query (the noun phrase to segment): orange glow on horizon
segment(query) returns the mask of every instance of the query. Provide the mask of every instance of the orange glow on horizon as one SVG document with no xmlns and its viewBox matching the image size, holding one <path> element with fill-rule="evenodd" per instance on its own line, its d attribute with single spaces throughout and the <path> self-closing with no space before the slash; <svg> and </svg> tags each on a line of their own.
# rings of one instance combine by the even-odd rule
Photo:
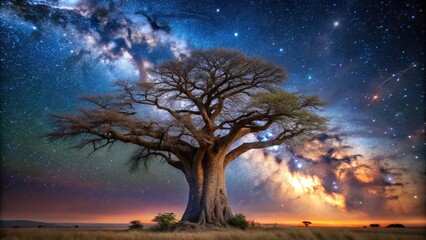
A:
<svg viewBox="0 0 426 240">
<path fill-rule="evenodd" d="M 286 220 L 275 218 L 270 218 L 266 217 L 264 218 L 260 217 L 254 221 L 263 224 L 277 224 L 287 226 L 304 226 L 301 221 L 311 221 L 313 227 L 359 227 L 368 226 L 373 223 L 377 223 L 381 225 L 381 227 L 385 227 L 390 224 L 398 223 L 403 224 L 408 227 L 426 227 L 426 218 L 418 218 L 397 220 L 381 219 L 369 219 L 347 220 L 341 220 L 307 219 L 302 219 L 302 217 L 299 221 L 293 220 L 295 219 L 290 220 Z"/>
<path fill-rule="evenodd" d="M 269 214 L 258 213 L 256 214 L 247 214 L 246 217 L 249 222 L 254 221 L 263 225 L 272 225 L 276 224 L 286 226 L 303 226 L 302 221 L 312 221 L 312 227 L 359 227 L 368 226 L 373 223 L 377 223 L 384 227 L 390 224 L 398 223 L 403 224 L 407 227 L 426 227 L 426 218 L 422 217 L 417 217 L 397 218 L 396 220 L 383 218 L 370 218 L 362 214 L 350 213 L 339 217 L 323 218 L 304 216 L 291 216 L 287 218 L 283 218 L 282 216 L 276 216 Z M 80 218 L 61 218 L 55 219 L 39 217 L 35 216 L 30 220 L 35 221 L 57 223 L 84 223 L 115 224 L 126 224 L 133 220 L 139 220 L 144 224 L 153 224 L 151 220 L 159 213 L 152 211 L 150 212 L 144 211 L 144 214 L 130 214 L 128 213 L 120 215 L 106 215 L 84 216 L 80 216 Z M 177 219 L 181 218 L 183 213 L 181 212 L 175 211 Z M 19 218 L 13 218 L 2 216 L 2 220 L 15 220 Z"/>
<path fill-rule="evenodd" d="M 312 222 L 312 227 L 359 227 L 368 226 L 373 223 L 377 223 L 381 225 L 381 227 L 385 227 L 390 224 L 399 223 L 404 225 L 407 227 L 426 227 L 426 219 L 419 218 L 398 220 L 380 219 L 370 219 L 348 220 L 330 220 L 302 218 L 299 220 L 290 219 L 292 220 L 266 217 L 260 217 L 258 218 L 254 218 L 255 222 L 264 225 L 272 225 L 276 224 L 284 226 L 304 226 L 301 222 L 307 220 Z M 41 219 L 33 219 L 31 220 L 36 221 L 58 223 L 88 223 L 111 224 L 126 224 L 132 220 L 140 220 L 144 224 L 153 224 L 151 220 L 155 214 L 151 217 L 143 216 L 138 217 L 134 216 L 104 216 L 97 218 L 91 218 L 90 221 L 86 220 L 74 220 L 60 219 L 53 221 L 52 220 L 48 221 Z M 251 221 L 253 219 L 248 216 L 248 220 Z M 180 217 L 178 215 L 178 220 Z"/>
</svg>

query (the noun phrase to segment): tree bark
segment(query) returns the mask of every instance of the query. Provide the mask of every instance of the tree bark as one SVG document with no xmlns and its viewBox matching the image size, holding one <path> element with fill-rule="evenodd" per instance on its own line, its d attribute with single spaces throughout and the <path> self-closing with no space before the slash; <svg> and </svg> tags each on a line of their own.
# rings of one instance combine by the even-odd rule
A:
<svg viewBox="0 0 426 240">
<path fill-rule="evenodd" d="M 223 160 L 219 157 L 214 157 L 212 158 L 208 157 L 208 160 L 204 159 L 203 164 L 197 168 L 195 165 L 193 170 L 192 168 L 190 173 L 186 173 L 186 177 L 189 187 L 189 196 L 187 206 L 182 218 L 182 221 L 186 221 L 203 224 L 211 224 L 217 226 L 226 226 L 229 219 L 233 217 L 228 201 L 226 190 Z"/>
</svg>

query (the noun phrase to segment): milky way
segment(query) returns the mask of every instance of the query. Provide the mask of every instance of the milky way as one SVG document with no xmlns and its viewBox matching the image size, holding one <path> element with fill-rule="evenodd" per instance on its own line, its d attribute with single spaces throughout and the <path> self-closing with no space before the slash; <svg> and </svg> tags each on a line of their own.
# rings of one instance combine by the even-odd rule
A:
<svg viewBox="0 0 426 240">
<path fill-rule="evenodd" d="M 184 209 L 188 190 L 183 176 L 159 162 L 150 164 L 149 170 L 130 173 L 125 163 L 133 150 L 132 146 L 118 145 L 107 151 L 100 151 L 87 158 L 90 149 L 76 150 L 71 148 L 76 142 L 70 141 L 49 143 L 43 137 L 52 127 L 49 112 L 73 112 L 80 103 L 77 97 L 84 94 L 109 92 L 116 79 L 146 80 L 146 69 L 169 59 L 184 57 L 197 48 L 233 48 L 252 56 L 259 56 L 287 68 L 290 78 L 283 86 L 286 90 L 318 95 L 327 102 L 323 114 L 329 118 L 329 131 L 297 146 L 285 146 L 249 152 L 231 164 L 227 172 L 228 193 L 234 212 L 243 212 L 251 219 L 267 222 L 298 222 L 307 218 L 325 222 L 373 219 L 388 221 L 398 218 L 409 223 L 425 222 L 425 213 L 424 94 L 424 50 L 425 40 L 424 9 L 419 1 L 384 1 L 369 3 L 362 1 L 312 1 L 302 4 L 295 1 L 84 1 L 8 1 L 1 3 L 0 18 L 1 107 L 2 219 L 28 219 L 48 221 L 99 222 L 126 222 L 134 218 L 149 221 L 156 212 L 173 211 L 180 215 Z"/>
</svg>

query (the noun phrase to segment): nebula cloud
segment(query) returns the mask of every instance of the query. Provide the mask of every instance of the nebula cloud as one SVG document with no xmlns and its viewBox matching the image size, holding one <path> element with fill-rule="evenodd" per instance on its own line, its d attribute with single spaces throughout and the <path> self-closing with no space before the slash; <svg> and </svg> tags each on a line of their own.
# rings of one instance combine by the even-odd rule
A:
<svg viewBox="0 0 426 240">
<path fill-rule="evenodd" d="M 280 204 L 291 207 L 290 211 L 307 206 L 315 205 L 314 211 L 325 214 L 331 211 L 347 212 L 358 211 L 373 215 L 377 214 L 386 215 L 396 213 L 401 214 L 408 213 L 421 206 L 414 205 L 410 199 L 414 197 L 413 192 L 407 193 L 404 186 L 412 181 L 403 177 L 406 170 L 402 167 L 392 165 L 388 159 L 394 159 L 394 156 L 378 156 L 374 157 L 364 156 L 355 152 L 356 148 L 347 144 L 346 135 L 339 133 L 324 133 L 296 146 L 287 148 L 283 151 L 274 149 L 258 150 L 253 150 L 243 155 L 240 164 L 251 174 L 254 181 L 254 191 L 266 193 L 271 201 Z"/>
<path fill-rule="evenodd" d="M 181 58 L 189 54 L 186 42 L 179 39 L 170 33 L 170 27 L 166 24 L 158 24 L 146 11 L 136 11 L 130 14 L 123 12 L 121 3 L 112 1 L 106 4 L 96 1 L 77 1 L 67 4 L 63 1 L 13 1 L 7 4 L 7 10 L 15 13 L 24 20 L 33 24 L 33 37 L 39 39 L 53 28 L 62 28 L 64 32 L 73 38 L 75 42 L 80 42 L 81 49 L 72 52 L 68 62 L 73 65 L 79 62 L 85 57 L 89 56 L 111 66 L 121 67 L 125 69 L 132 68 L 143 82 L 146 78 L 146 70 L 153 64 L 172 58 Z"/>
</svg>

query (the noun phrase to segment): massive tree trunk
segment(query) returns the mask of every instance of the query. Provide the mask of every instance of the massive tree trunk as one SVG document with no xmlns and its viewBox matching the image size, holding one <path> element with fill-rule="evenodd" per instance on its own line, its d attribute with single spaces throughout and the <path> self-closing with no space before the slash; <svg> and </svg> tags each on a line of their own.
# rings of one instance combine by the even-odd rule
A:
<svg viewBox="0 0 426 240">
<path fill-rule="evenodd" d="M 200 164 L 194 164 L 189 171 L 186 172 L 186 178 L 189 185 L 189 196 L 186 210 L 182 218 L 182 221 L 186 221 L 203 224 L 210 224 L 218 226 L 226 226 L 229 219 L 233 217 L 231 210 L 228 204 L 225 181 L 223 158 L 216 156 L 206 156 Z"/>
</svg>

